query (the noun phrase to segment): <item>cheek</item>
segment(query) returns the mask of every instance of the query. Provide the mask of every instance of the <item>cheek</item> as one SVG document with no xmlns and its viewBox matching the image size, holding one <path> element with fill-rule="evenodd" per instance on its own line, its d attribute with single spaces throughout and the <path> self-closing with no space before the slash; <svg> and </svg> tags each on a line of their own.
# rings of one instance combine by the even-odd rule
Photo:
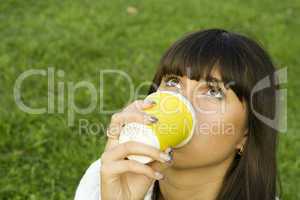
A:
<svg viewBox="0 0 300 200">
<path fill-rule="evenodd" d="M 226 106 L 226 112 L 218 112 L 211 114 L 201 112 L 197 112 L 198 123 L 192 139 L 187 145 L 179 149 L 175 150 L 174 156 L 174 160 L 178 159 L 178 163 L 185 163 L 184 166 L 202 166 L 216 164 L 221 162 L 227 159 L 232 157 L 236 152 L 236 145 L 240 138 L 241 138 L 244 121 L 245 120 L 243 107 L 240 107 L 239 104 L 231 104 Z M 211 103 L 210 103 L 210 109 L 214 108 Z M 214 107 L 215 109 L 218 107 Z"/>
<path fill-rule="evenodd" d="M 207 128 L 204 132 L 200 130 L 195 133 L 191 141 L 185 146 L 180 149 L 175 150 L 174 160 L 178 160 L 179 163 L 184 163 L 185 166 L 195 166 L 193 167 L 200 166 L 211 165 L 219 163 L 223 161 L 232 156 L 235 152 L 235 146 L 237 139 L 236 135 L 232 134 L 233 131 L 229 131 L 231 134 L 224 134 L 221 132 L 216 132 L 217 129 L 222 129 L 217 125 L 213 125 L 212 129 L 216 129 L 209 131 Z"/>
</svg>

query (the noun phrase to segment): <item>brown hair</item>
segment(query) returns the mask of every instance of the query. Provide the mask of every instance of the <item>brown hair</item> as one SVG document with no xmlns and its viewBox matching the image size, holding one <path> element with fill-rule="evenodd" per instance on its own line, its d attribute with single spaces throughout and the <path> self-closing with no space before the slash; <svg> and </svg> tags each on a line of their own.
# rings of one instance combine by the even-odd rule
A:
<svg viewBox="0 0 300 200">
<path fill-rule="evenodd" d="M 152 93 L 156 91 L 163 77 L 167 74 L 184 75 L 193 80 L 207 79 L 213 67 L 217 64 L 223 80 L 225 83 L 234 82 L 230 87 L 241 100 L 246 102 L 248 113 L 247 125 L 248 131 L 248 137 L 242 157 L 237 154 L 226 174 L 216 200 L 274 200 L 277 194 L 277 172 L 276 159 L 277 131 L 260 120 L 256 116 L 253 112 L 253 109 L 262 115 L 270 118 L 274 118 L 276 107 L 276 98 L 275 93 L 277 89 L 274 76 L 275 68 L 270 57 L 264 49 L 254 41 L 245 36 L 219 29 L 210 29 L 191 33 L 174 43 L 164 54 L 161 59 L 156 73 L 148 93 Z M 258 81 L 270 75 L 271 86 L 255 94 L 251 99 L 251 91 Z M 157 180 L 155 183 L 152 199 L 158 199 L 159 193 L 159 184 Z"/>
</svg>

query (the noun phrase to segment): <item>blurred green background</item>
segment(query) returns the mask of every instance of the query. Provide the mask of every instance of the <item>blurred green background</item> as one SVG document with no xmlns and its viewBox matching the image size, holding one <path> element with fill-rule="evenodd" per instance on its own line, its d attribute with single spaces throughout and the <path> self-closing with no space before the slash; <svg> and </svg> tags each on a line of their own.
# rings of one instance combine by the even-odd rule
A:
<svg viewBox="0 0 300 200">
<path fill-rule="evenodd" d="M 30 0 L 7 0 L 0 3 L 0 132 L 0 199 L 39 199 L 72 199 L 78 182 L 89 164 L 100 157 L 105 141 L 102 131 L 95 134 L 79 131 L 79 119 L 85 118 L 95 125 L 101 124 L 106 126 L 110 119 L 110 115 L 100 113 L 98 109 L 87 115 L 76 115 L 74 127 L 69 127 L 67 123 L 67 113 L 59 114 L 55 109 L 55 113 L 35 115 L 25 113 L 18 108 L 13 97 L 13 88 L 18 75 L 29 69 L 45 69 L 52 67 L 56 70 L 62 70 L 66 73 L 63 78 L 55 77 L 55 84 L 68 82 L 91 81 L 99 91 L 99 71 L 105 69 L 119 69 L 129 74 L 136 87 L 146 80 L 151 81 L 161 55 L 171 44 L 186 33 L 201 29 L 218 27 L 245 34 L 259 41 L 270 53 L 278 67 L 288 67 L 288 126 L 288 133 L 280 134 L 279 165 L 285 200 L 300 199 L 299 185 L 300 175 L 300 137 L 297 132 L 300 127 L 299 87 L 300 59 L 298 54 L 300 45 L 300 0 L 274 1 L 257 0 L 253 1 L 226 1 L 196 0 L 174 1 L 169 0 L 139 1 L 114 1 L 93 0 L 89 1 L 71 0 L 47 0 L 42 1 Z M 35 76 L 25 80 L 22 89 L 22 101 L 33 107 L 47 106 L 47 77 Z M 121 78 L 117 80 L 112 76 L 106 76 L 103 95 L 106 109 L 113 108 L 120 108 L 128 101 L 128 87 Z M 76 105 L 84 107 L 90 104 L 90 95 L 87 90 L 79 89 L 75 94 Z M 148 87 L 142 87 L 139 94 L 145 94 Z"/>
</svg>

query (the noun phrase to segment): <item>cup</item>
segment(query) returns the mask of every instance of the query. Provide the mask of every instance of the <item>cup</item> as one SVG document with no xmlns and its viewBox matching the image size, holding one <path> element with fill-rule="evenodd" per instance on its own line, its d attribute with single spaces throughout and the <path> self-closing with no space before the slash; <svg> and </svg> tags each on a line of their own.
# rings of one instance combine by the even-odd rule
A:
<svg viewBox="0 0 300 200">
<path fill-rule="evenodd" d="M 169 91 L 164 91 L 160 90 L 156 92 L 149 95 L 144 99 L 155 101 L 156 104 L 150 108 L 142 110 L 145 112 L 158 118 L 158 122 L 151 124 L 147 125 L 135 122 L 126 124 L 122 129 L 120 135 L 119 139 L 119 143 L 123 143 L 129 141 L 134 141 L 143 143 L 154 147 L 162 151 L 166 150 L 167 147 L 178 148 L 183 146 L 189 142 L 193 135 L 195 127 L 196 121 L 195 115 L 195 111 L 192 105 L 186 97 L 177 92 Z M 142 163 L 147 163 L 153 161 L 149 157 L 137 155 L 129 155 L 128 159 L 136 160 Z"/>
</svg>

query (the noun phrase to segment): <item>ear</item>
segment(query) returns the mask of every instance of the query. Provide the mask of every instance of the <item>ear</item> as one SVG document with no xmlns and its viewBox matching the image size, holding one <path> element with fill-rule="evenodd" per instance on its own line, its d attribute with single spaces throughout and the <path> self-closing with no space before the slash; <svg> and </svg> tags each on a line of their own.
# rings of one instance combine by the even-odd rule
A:
<svg viewBox="0 0 300 200">
<path fill-rule="evenodd" d="M 236 148 L 239 150 L 240 149 L 243 147 L 245 147 L 246 141 L 247 143 L 248 135 L 248 129 L 246 129 L 241 137 L 241 138 L 237 144 Z"/>
</svg>

